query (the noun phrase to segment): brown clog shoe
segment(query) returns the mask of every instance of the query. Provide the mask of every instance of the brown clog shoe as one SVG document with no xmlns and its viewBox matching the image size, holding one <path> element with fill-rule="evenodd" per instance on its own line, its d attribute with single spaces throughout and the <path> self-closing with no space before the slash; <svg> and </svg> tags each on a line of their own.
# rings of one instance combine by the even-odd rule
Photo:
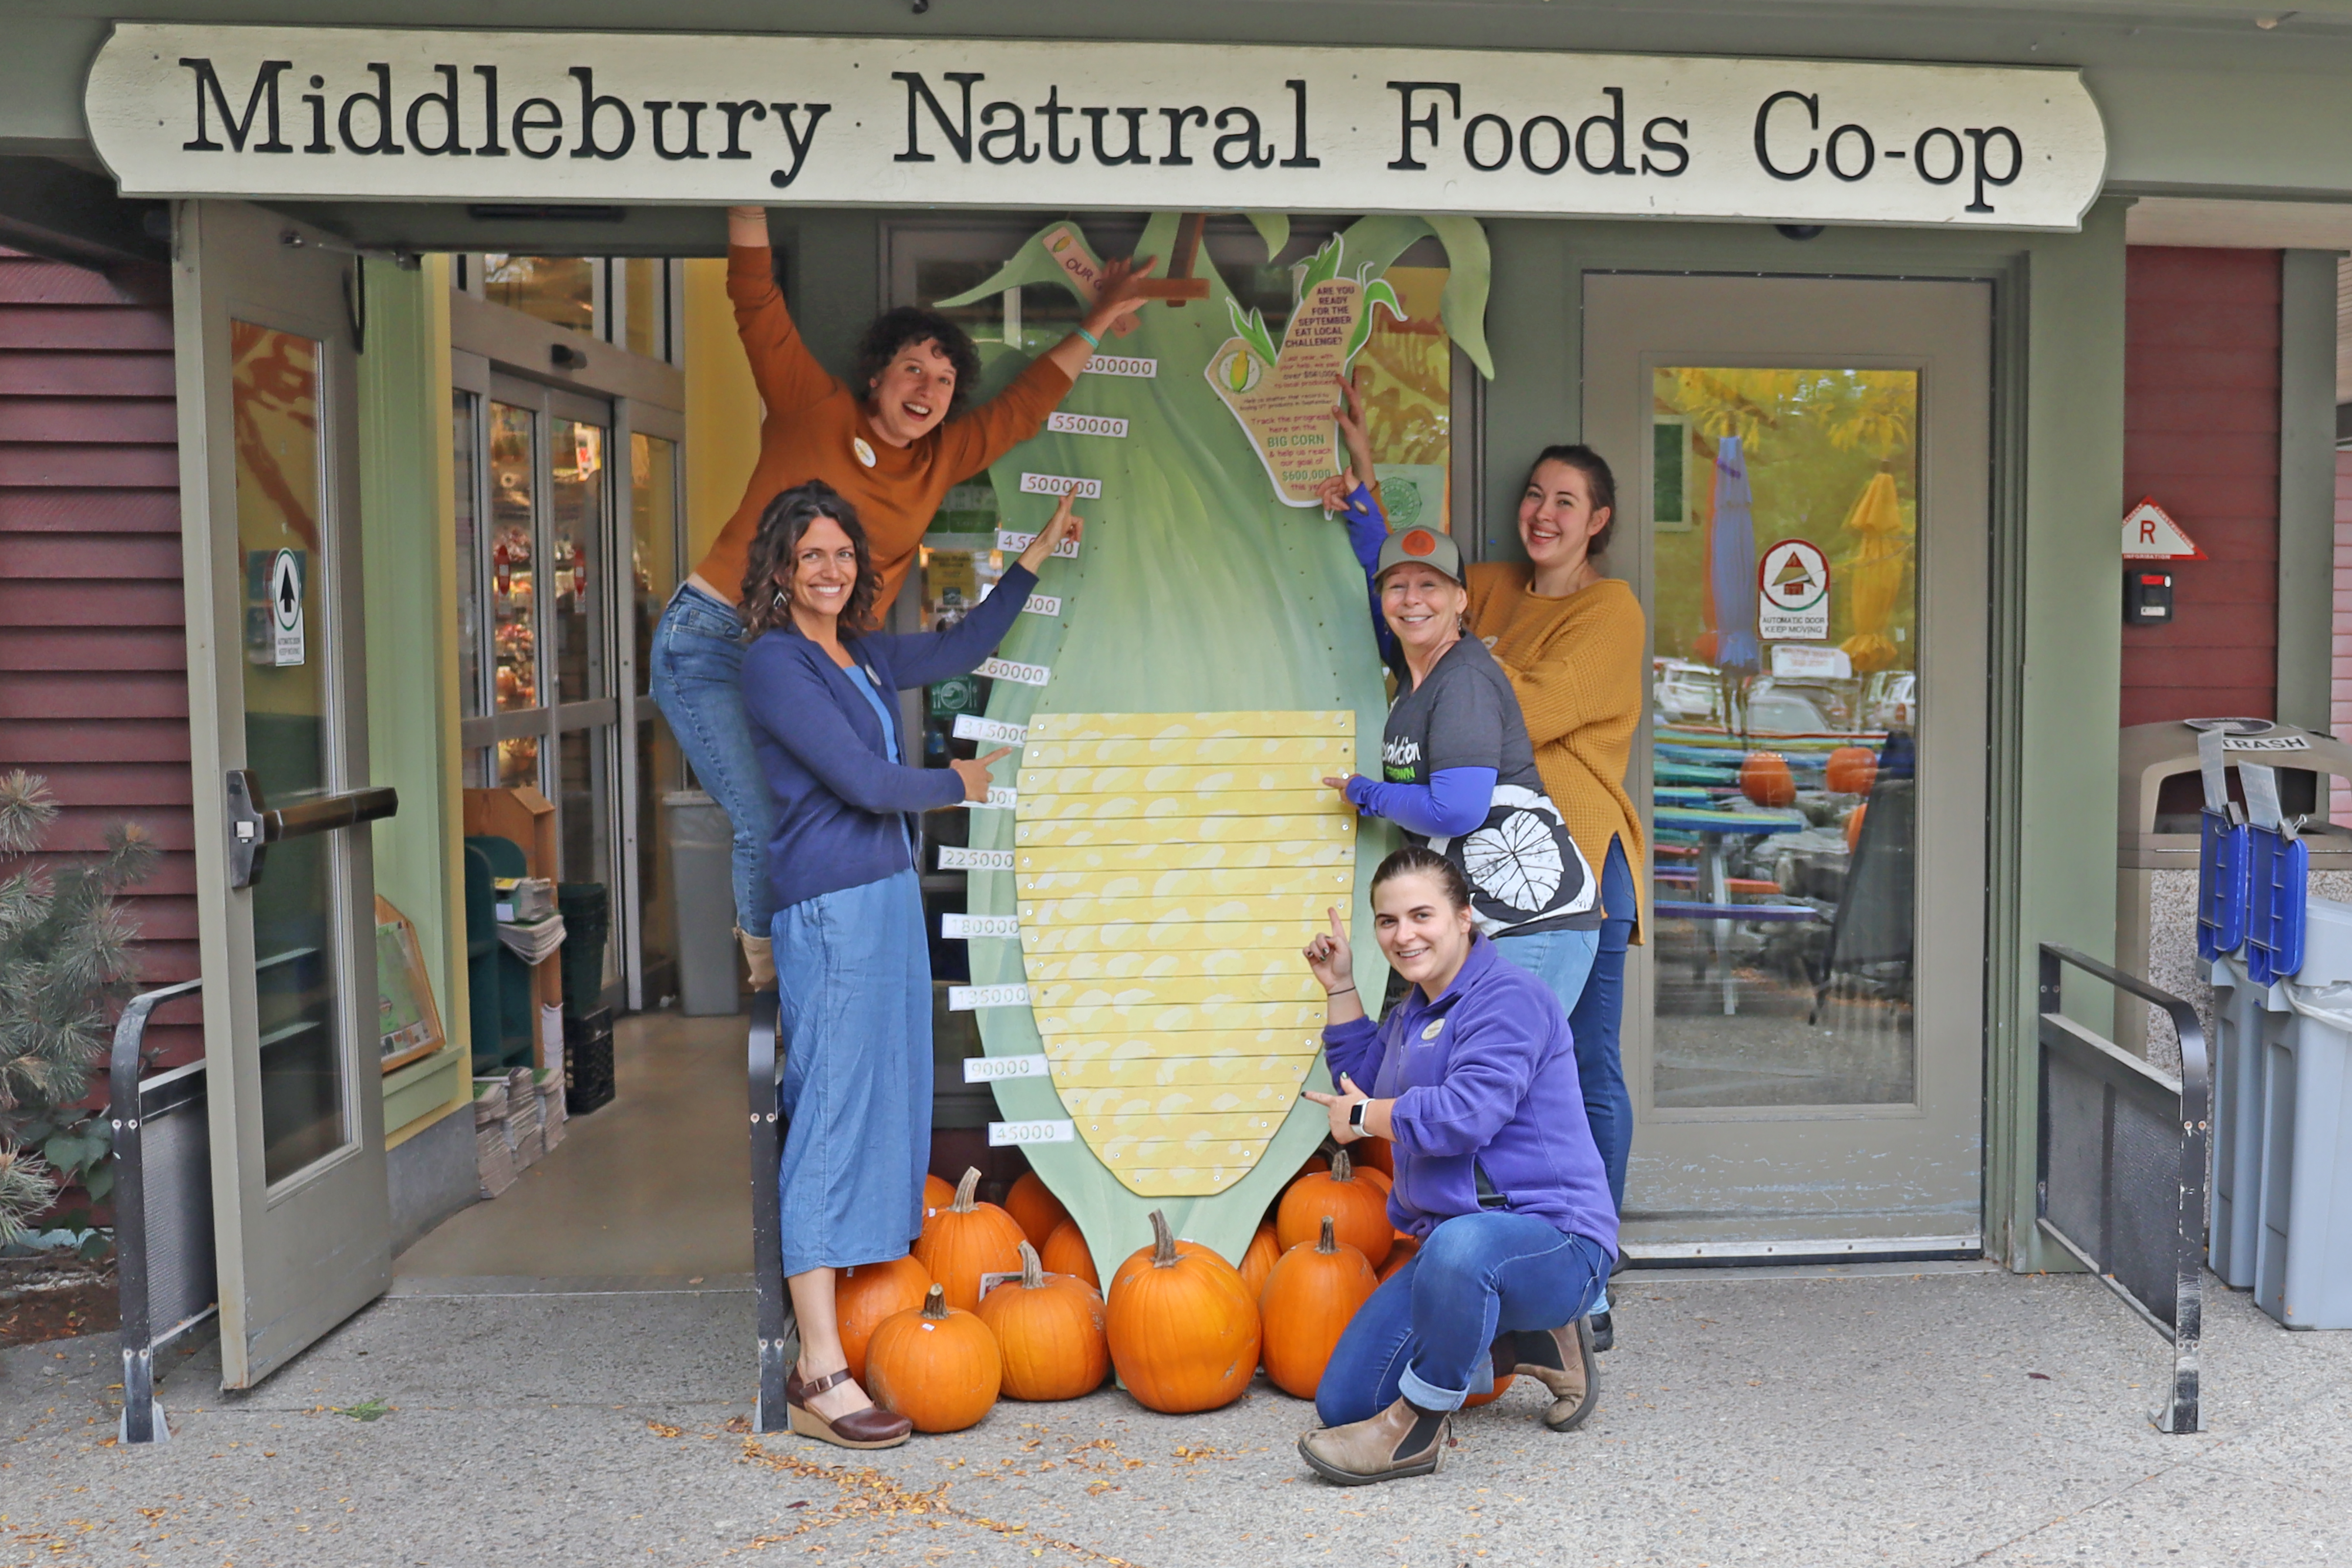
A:
<svg viewBox="0 0 2352 1568">
<path fill-rule="evenodd" d="M 899 1446 L 908 1439 L 913 1426 L 907 1417 L 876 1406 L 830 1419 L 814 1411 L 806 1402 L 834 1387 L 853 1380 L 846 1366 L 810 1382 L 802 1383 L 795 1369 L 788 1373 L 785 1393 L 789 1427 L 795 1434 L 851 1449 L 877 1449 Z"/>
</svg>

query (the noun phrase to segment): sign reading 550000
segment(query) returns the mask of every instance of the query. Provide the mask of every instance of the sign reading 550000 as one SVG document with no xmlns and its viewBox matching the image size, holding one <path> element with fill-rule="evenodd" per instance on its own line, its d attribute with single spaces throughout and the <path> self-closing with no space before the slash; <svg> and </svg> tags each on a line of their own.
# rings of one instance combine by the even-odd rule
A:
<svg viewBox="0 0 2352 1568">
<path fill-rule="evenodd" d="M 85 102 L 96 146 L 129 194 L 271 197 L 1090 207 L 1738 217 L 1778 221 L 2073 228 L 2101 186 L 2105 146 L 2097 110 L 2074 71 L 1855 62 L 1274 47 L 384 30 L 121 24 L 95 60 Z"/>
</svg>

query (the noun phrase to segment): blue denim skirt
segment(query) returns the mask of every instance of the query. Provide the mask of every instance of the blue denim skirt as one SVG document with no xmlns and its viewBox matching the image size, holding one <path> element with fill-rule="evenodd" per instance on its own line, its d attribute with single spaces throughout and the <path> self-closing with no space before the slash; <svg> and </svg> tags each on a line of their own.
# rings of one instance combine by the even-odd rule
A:
<svg viewBox="0 0 2352 1568">
<path fill-rule="evenodd" d="M 933 1080 L 930 977 L 918 875 L 911 868 L 882 880 L 804 900 L 776 912 L 772 927 L 780 992 L 780 1036 L 787 1056 L 779 1109 L 789 1121 L 779 1176 L 783 1268 L 787 1277 L 818 1268 L 862 1265 L 903 1257 L 921 1229 L 923 1182 L 929 1166 Z"/>
</svg>

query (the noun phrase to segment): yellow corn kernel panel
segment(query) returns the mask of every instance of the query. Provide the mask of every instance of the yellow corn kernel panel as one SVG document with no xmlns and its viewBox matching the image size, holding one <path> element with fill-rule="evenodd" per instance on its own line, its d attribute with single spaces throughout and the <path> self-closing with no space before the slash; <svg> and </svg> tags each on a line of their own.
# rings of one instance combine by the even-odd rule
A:
<svg viewBox="0 0 2352 1568">
<path fill-rule="evenodd" d="M 1330 711 L 1196 714 L 1037 714 L 1028 724 L 1016 804 L 1016 904 L 1034 1013 L 1056 1089 L 1082 1139 L 1129 1189 L 1150 1197 L 1220 1192 L 1252 1171 L 1284 1122 L 1318 1053 L 1328 1005 L 1298 955 L 1332 907 L 1352 900 L 1356 814 L 1320 778 L 1354 771 L 1355 715 Z"/>
</svg>

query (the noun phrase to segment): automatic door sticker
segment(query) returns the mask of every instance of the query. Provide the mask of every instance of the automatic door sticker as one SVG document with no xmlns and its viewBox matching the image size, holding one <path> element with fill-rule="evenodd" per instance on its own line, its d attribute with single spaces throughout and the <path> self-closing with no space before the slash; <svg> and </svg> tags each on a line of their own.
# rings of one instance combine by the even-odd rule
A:
<svg viewBox="0 0 2352 1568">
<path fill-rule="evenodd" d="M 302 665 L 306 658 L 306 647 L 301 555 L 290 549 L 280 549 L 272 559 L 268 581 L 272 665 L 282 667 Z"/>
<path fill-rule="evenodd" d="M 1822 641 L 1829 636 L 1830 601 L 1830 568 L 1823 551 L 1806 539 L 1790 538 L 1776 542 L 1764 552 L 1759 569 L 1759 635 L 1761 640 Z"/>
</svg>

